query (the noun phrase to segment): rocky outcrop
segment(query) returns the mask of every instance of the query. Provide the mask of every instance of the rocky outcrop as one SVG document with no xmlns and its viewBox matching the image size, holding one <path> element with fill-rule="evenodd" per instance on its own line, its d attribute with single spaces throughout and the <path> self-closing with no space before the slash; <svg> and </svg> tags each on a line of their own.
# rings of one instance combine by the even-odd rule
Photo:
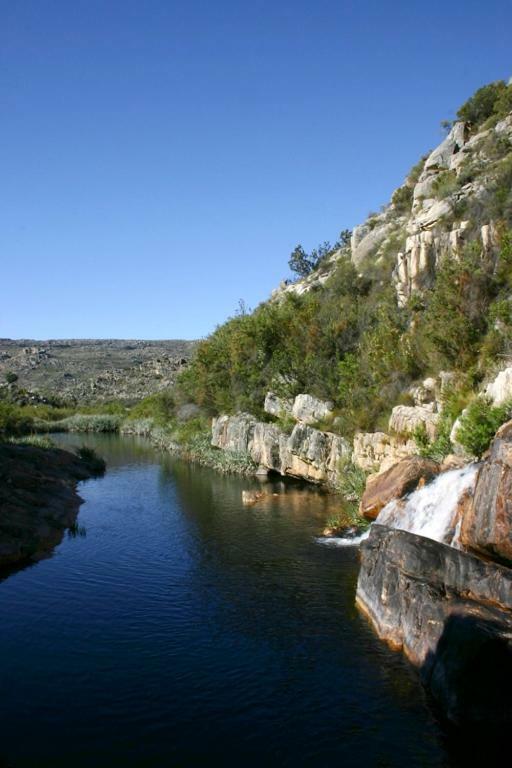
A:
<svg viewBox="0 0 512 768">
<path fill-rule="evenodd" d="M 414 439 L 399 435 L 389 435 L 383 432 L 361 433 L 354 435 L 352 460 L 354 464 L 366 472 L 375 473 L 387 470 L 398 462 L 407 457 L 417 454 L 417 446 Z"/>
<path fill-rule="evenodd" d="M 431 540 L 407 532 L 374 525 L 368 538 L 361 544 L 361 566 L 357 588 L 357 604 L 368 617 L 381 638 L 397 649 L 403 649 L 410 660 L 421 669 L 422 679 L 450 721 L 461 724 L 486 721 L 493 723 L 510 722 L 511 711 L 508 688 L 503 685 L 512 679 L 512 570 Z"/>
<path fill-rule="evenodd" d="M 44 449 L 34 446 L 0 444 L 0 568 L 17 565 L 23 562 L 37 560 L 52 550 L 62 540 L 65 530 L 75 522 L 81 500 L 76 491 L 76 482 L 88 478 L 100 471 L 90 464 L 69 452 L 57 449 Z"/>
<path fill-rule="evenodd" d="M 429 404 L 412 406 L 399 405 L 393 408 L 389 422 L 389 431 L 399 434 L 412 436 L 418 428 L 423 427 L 430 441 L 435 440 L 437 435 L 437 427 L 439 419 L 439 415 L 435 410 L 436 406 L 434 402 Z"/>
<path fill-rule="evenodd" d="M 484 395 L 489 398 L 493 405 L 498 406 L 512 399 L 512 367 L 508 367 L 498 373 L 494 380 L 488 384 L 484 391 Z"/>
<path fill-rule="evenodd" d="M 292 413 L 293 417 L 298 421 L 307 424 L 312 424 L 323 421 L 329 418 L 333 415 L 334 404 L 330 401 L 323 401 L 308 394 L 300 394 L 296 396 L 293 404 Z"/>
<path fill-rule="evenodd" d="M 461 541 L 464 546 L 487 557 L 512 565 L 512 420 L 500 428 L 492 444 L 489 457 L 481 466 L 477 479 L 472 503 L 468 504 L 464 514 L 461 531 Z"/>
<path fill-rule="evenodd" d="M 264 411 L 273 416 L 278 418 L 291 417 L 292 413 L 293 403 L 293 399 L 283 398 L 278 396 L 272 392 L 267 392 L 264 403 Z"/>
<path fill-rule="evenodd" d="M 368 478 L 365 490 L 361 499 L 360 508 L 360 514 L 370 520 L 376 519 L 382 508 L 391 501 L 402 497 L 430 479 L 439 472 L 439 465 L 434 461 L 416 456 L 412 456 L 401 461 L 386 471 Z"/>
<path fill-rule="evenodd" d="M 351 450 L 346 440 L 332 433 L 320 431 L 305 424 L 296 424 L 290 436 L 275 425 L 259 422 L 247 413 L 233 416 L 224 415 L 212 420 L 212 445 L 223 450 L 249 455 L 254 462 L 261 467 L 286 475 L 317 483 L 323 483 L 334 487 L 338 481 L 340 460 L 350 457 Z"/>
</svg>

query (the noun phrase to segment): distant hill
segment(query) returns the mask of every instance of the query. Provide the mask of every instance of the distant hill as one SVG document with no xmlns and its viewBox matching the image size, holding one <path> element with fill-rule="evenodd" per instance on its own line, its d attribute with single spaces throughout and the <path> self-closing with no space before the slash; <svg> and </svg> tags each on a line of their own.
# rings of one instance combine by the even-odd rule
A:
<svg viewBox="0 0 512 768">
<path fill-rule="evenodd" d="M 12 373 L 18 377 L 15 385 L 43 395 L 58 396 L 71 401 L 87 403 L 117 399 L 133 401 L 167 388 L 173 384 L 177 374 L 187 363 L 197 342 L 181 340 L 160 340 L 156 341 L 107 339 L 103 340 L 88 339 L 56 340 L 22 340 L 0 339 L 0 385 L 6 384 L 6 374 Z"/>
</svg>

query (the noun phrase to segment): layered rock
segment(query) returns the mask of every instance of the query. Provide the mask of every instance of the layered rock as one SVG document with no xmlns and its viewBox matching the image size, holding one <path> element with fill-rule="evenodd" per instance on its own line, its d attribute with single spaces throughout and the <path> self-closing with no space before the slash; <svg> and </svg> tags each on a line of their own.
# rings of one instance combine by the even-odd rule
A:
<svg viewBox="0 0 512 768">
<path fill-rule="evenodd" d="M 320 431 L 305 424 L 296 424 L 291 434 L 287 434 L 275 425 L 258 421 L 248 414 L 240 414 L 233 416 L 222 415 L 212 421 L 212 445 L 224 450 L 248 454 L 256 464 L 269 470 L 317 483 L 323 483 L 334 486 L 338 483 L 340 461 L 349 457 L 351 452 L 347 441 L 332 433 Z"/>
<path fill-rule="evenodd" d="M 512 670 L 512 571 L 442 544 L 407 532 L 374 525 L 367 540 L 361 544 L 361 566 L 357 588 L 357 604 L 370 619 L 378 634 L 394 648 L 403 649 L 410 660 L 421 669 L 423 679 L 449 719 L 457 723 L 510 719 L 510 704 L 503 697 L 503 681 L 510 678 Z"/>
<path fill-rule="evenodd" d="M 423 427 L 430 441 L 435 440 L 437 435 L 437 427 L 439 419 L 439 415 L 435 410 L 435 403 L 428 403 L 430 404 L 411 406 L 399 405 L 393 408 L 389 422 L 389 427 L 390 431 L 400 434 L 409 435 L 413 435 L 418 428 Z"/>
<path fill-rule="evenodd" d="M 389 435 L 383 432 L 361 433 L 354 435 L 352 460 L 354 464 L 366 472 L 375 473 L 386 470 L 403 459 L 417 453 L 417 445 L 413 439 L 400 435 Z"/>
<path fill-rule="evenodd" d="M 296 396 L 293 404 L 292 413 L 295 419 L 306 424 L 312 424 L 323 421 L 329 418 L 333 415 L 334 404 L 330 401 L 324 401 L 307 394 L 300 394 Z"/>
</svg>

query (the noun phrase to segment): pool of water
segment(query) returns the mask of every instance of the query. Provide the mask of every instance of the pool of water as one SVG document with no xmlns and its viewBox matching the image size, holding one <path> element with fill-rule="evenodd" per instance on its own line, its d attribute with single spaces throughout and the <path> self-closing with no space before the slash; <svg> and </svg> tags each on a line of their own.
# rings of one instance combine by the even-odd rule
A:
<svg viewBox="0 0 512 768">
<path fill-rule="evenodd" d="M 251 507 L 241 505 L 241 492 L 258 481 L 224 476 L 157 453 L 142 440 L 104 436 L 61 436 L 60 442 L 93 445 L 109 462 L 106 476 L 79 484 L 83 503 L 78 521 L 84 535 L 66 538 L 51 557 L 8 577 L 0 583 L 0 765 L 57 767 L 106 766 L 433 766 L 452 765 L 442 733 L 428 705 L 416 675 L 405 660 L 382 644 L 353 606 L 358 564 L 357 549 L 325 547 L 315 541 L 332 511 L 333 499 L 300 485 L 277 483 L 266 487 L 273 492 Z"/>
</svg>

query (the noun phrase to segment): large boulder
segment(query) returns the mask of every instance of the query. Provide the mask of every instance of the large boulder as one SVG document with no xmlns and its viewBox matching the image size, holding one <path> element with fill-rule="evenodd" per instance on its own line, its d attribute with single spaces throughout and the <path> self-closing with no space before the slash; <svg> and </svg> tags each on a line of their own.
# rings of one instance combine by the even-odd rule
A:
<svg viewBox="0 0 512 768">
<path fill-rule="evenodd" d="M 376 519 L 381 509 L 390 501 L 401 498 L 406 494 L 415 490 L 420 484 L 424 484 L 439 472 L 439 465 L 434 461 L 416 456 L 412 456 L 402 460 L 386 471 L 368 478 L 365 490 L 360 503 L 360 514 L 367 518 L 372 520 Z"/>
<path fill-rule="evenodd" d="M 492 382 L 488 384 L 485 390 L 485 394 L 495 406 L 501 405 L 512 398 L 512 367 L 508 367 L 501 371 Z"/>
<path fill-rule="evenodd" d="M 413 435 L 418 428 L 424 427 L 427 435 L 431 441 L 435 440 L 437 433 L 437 427 L 439 419 L 439 414 L 434 411 L 435 403 L 430 403 L 426 405 L 416 406 L 411 406 L 399 405 L 393 408 L 389 421 L 389 428 L 391 432 L 406 435 Z"/>
<path fill-rule="evenodd" d="M 485 723 L 502 725 L 512 719 L 510 688 L 512 678 L 512 570 L 483 560 L 475 556 L 414 534 L 373 524 L 369 536 L 361 545 L 361 564 L 355 601 L 372 623 L 379 636 L 395 648 L 403 650 L 412 663 L 419 667 L 422 679 L 446 717 L 457 724 Z"/>
<path fill-rule="evenodd" d="M 264 403 L 264 411 L 269 414 L 279 418 L 292 416 L 293 400 L 287 398 L 283 398 L 278 396 L 272 392 L 267 392 Z"/>
<path fill-rule="evenodd" d="M 472 503 L 466 511 L 462 522 L 461 537 L 462 544 L 469 549 L 506 563 L 512 565 L 512 421 L 509 421 L 499 429 L 491 447 L 490 454 L 480 469 L 477 479 Z"/>
<path fill-rule="evenodd" d="M 317 422 L 323 421 L 333 415 L 334 404 L 330 401 L 324 401 L 314 397 L 309 394 L 298 394 L 294 401 L 292 411 L 293 417 L 298 421 L 307 424 L 313 424 Z"/>
</svg>

